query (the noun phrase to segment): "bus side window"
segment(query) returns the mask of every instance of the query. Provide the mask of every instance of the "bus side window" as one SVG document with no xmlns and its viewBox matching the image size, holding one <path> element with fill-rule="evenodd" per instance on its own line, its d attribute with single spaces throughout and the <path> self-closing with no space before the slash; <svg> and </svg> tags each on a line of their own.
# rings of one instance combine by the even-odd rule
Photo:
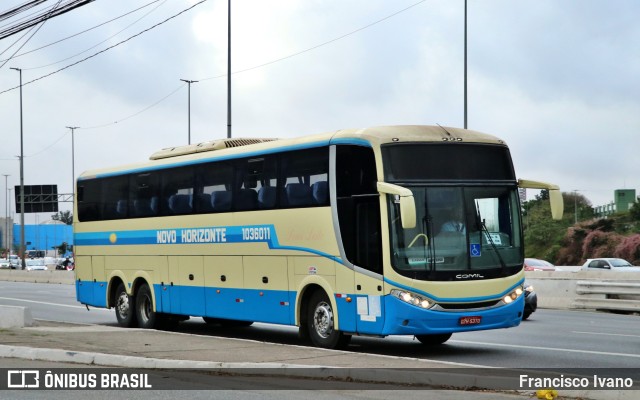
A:
<svg viewBox="0 0 640 400">
<path fill-rule="evenodd" d="M 315 148 L 297 152 L 283 153 L 281 157 L 281 166 L 284 184 L 284 198 L 287 202 L 281 205 L 287 207 L 299 207 L 324 206 L 329 204 L 329 199 L 328 186 L 326 183 L 328 179 L 328 168 L 329 156 L 327 148 Z"/>
</svg>

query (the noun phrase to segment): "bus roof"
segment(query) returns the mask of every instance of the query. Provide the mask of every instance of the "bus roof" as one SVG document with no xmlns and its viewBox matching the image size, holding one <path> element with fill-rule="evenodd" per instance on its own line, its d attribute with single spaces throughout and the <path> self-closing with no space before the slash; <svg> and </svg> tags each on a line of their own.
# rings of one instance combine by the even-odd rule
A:
<svg viewBox="0 0 640 400">
<path fill-rule="evenodd" d="M 87 171 L 81 174 L 80 180 L 100 176 L 152 169 L 160 169 L 177 165 L 184 165 L 211 160 L 219 160 L 255 156 L 303 148 L 326 146 L 332 144 L 355 144 L 376 147 L 385 143 L 420 142 L 453 142 L 482 143 L 506 145 L 504 141 L 494 136 L 471 130 L 449 127 L 421 125 L 401 125 L 397 126 L 384 126 L 356 129 L 347 129 L 331 132 L 285 139 L 249 138 L 235 138 L 214 140 L 191 145 L 166 148 L 152 154 L 149 161 L 96 170 Z"/>
</svg>

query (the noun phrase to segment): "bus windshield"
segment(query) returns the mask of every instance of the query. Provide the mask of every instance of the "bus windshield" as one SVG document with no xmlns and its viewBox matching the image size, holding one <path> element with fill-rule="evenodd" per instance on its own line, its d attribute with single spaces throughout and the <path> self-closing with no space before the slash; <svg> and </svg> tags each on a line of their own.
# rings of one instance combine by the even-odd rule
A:
<svg viewBox="0 0 640 400">
<path fill-rule="evenodd" d="M 494 186 L 439 186 L 409 186 L 415 197 L 417 222 L 415 228 L 403 229 L 399 220 L 400 213 L 399 205 L 393 195 L 388 197 L 392 266 L 399 274 L 419 280 L 456 280 L 485 279 L 513 275 L 522 269 L 523 253 L 517 191 L 516 187 Z"/>
</svg>

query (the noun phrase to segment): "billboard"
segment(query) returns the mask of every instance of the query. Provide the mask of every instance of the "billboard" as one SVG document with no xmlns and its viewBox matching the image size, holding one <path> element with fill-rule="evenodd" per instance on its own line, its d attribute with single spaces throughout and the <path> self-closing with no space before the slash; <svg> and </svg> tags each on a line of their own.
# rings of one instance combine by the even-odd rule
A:
<svg viewBox="0 0 640 400">
<path fill-rule="evenodd" d="M 24 213 L 58 212 L 58 196 L 57 185 L 24 185 Z M 20 194 L 20 185 L 14 187 L 15 189 L 16 213 L 21 213 Z"/>
</svg>

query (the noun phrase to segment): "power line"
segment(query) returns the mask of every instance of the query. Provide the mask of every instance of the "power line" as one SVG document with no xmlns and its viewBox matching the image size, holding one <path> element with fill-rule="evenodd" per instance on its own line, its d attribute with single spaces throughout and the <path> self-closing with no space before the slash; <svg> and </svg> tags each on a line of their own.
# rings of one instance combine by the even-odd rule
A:
<svg viewBox="0 0 640 400">
<path fill-rule="evenodd" d="M 52 63 L 36 67 L 24 68 L 22 69 L 27 70 L 31 70 L 43 68 L 57 64 L 68 60 L 78 56 L 92 49 L 97 47 L 101 44 L 106 42 L 110 39 L 118 35 L 130 27 L 134 25 L 157 9 L 161 6 L 165 4 L 167 0 L 164 0 L 163 2 L 127 26 L 116 33 L 110 36 L 104 40 L 80 52 L 66 58 L 56 61 Z"/>
<path fill-rule="evenodd" d="M 156 24 L 132 36 L 102 50 L 84 58 L 52 72 L 39 77 L 25 83 L 22 86 L 25 86 L 43 79 L 58 73 L 67 69 L 90 59 L 109 50 L 127 42 L 132 39 L 137 37 L 175 18 L 201 4 L 209 0 L 202 0 L 197 3 L 168 18 L 163 21 Z M 20 87 L 20 86 L 16 86 L 0 92 L 2 94 L 16 89 Z"/>
<path fill-rule="evenodd" d="M 48 19 L 48 17 L 47 17 L 39 24 L 35 30 L 25 41 L 14 53 L 14 54 L 1 65 L 0 64 L 0 69 L 6 65 L 6 64 L 16 53 L 22 49 L 44 25 Z M 58 0 L 58 2 L 52 7 L 50 13 L 47 15 L 51 15 L 58 7 L 62 1 L 63 0 Z M 26 34 L 32 30 L 35 26 L 34 24 L 29 30 Z M 22 39 L 23 35 L 20 39 Z"/>
<path fill-rule="evenodd" d="M 0 31 L 0 40 L 13 35 L 34 25 L 36 25 L 46 20 L 63 14 L 73 10 L 74 9 L 95 1 L 96 0 L 67 0 L 67 2 L 56 8 L 54 12 L 46 11 L 41 13 L 35 17 L 22 23 L 16 24 L 6 29 Z"/>
<path fill-rule="evenodd" d="M 111 19 L 100 24 L 84 30 L 80 32 L 74 34 L 58 40 L 47 44 L 32 50 L 12 56 L 12 59 L 14 59 L 57 44 L 72 38 L 91 31 L 134 13 L 162 0 L 154 0 L 140 7 L 130 11 L 117 17 Z M 8 61 L 6 59 L 0 61 Z M 167 1 L 166 0 L 163 1 L 163 3 Z"/>
<path fill-rule="evenodd" d="M 182 84 L 171 92 L 147 107 L 137 112 L 126 117 L 120 119 L 113 122 L 100 125 L 85 127 L 80 127 L 79 129 L 87 130 L 90 129 L 96 129 L 105 127 L 119 123 L 125 121 L 138 115 L 152 108 L 174 94 L 186 85 L 186 83 Z"/>
<path fill-rule="evenodd" d="M 408 10 L 426 1 L 422 0 L 376 21 L 359 28 L 340 36 L 301 51 L 252 67 L 232 72 L 232 75 L 249 71 L 282 61 L 319 48 L 347 37 L 380 23 Z M 148 110 L 154 107 L 174 94 L 179 90 L 186 85 L 186 82 L 152 104 L 133 114 L 110 123 L 99 125 L 77 128 L 86 130 L 103 128 L 112 125 L 125 121 L 143 113 Z M 160 23 L 127 39 L 86 58 L 47 75 L 41 77 L 27 83 L 31 83 L 44 78 L 95 56 L 129 40 L 174 18 L 207 0 L 203 0 Z M 225 74 L 207 78 L 199 79 L 201 81 L 225 77 L 228 75 Z M 17 88 L 17 87 L 0 92 L 1 94 Z M 54 144 L 60 141 L 62 137 L 61 136 Z M 45 149 L 46 150 L 53 146 L 53 144 Z"/>
<path fill-rule="evenodd" d="M 414 7 L 426 1 L 427 0 L 422 0 L 409 6 L 385 17 L 376 21 L 345 34 L 314 46 L 268 62 L 244 69 L 232 72 L 232 75 L 246 72 L 260 68 L 269 65 L 315 50 L 319 48 L 350 36 L 375 25 L 389 19 Z M 226 73 L 221 75 L 199 79 L 201 81 L 226 77 Z"/>
<path fill-rule="evenodd" d="M 344 38 L 391 18 L 416 6 L 426 1 L 427 0 L 422 0 L 405 8 L 376 21 L 336 38 L 330 40 L 315 46 L 292 54 L 275 60 L 242 70 L 232 72 L 232 74 L 236 74 L 249 71 L 255 69 L 291 58 L 304 53 L 311 51 L 328 44 Z M 185 83 L 154 103 L 140 111 L 118 120 L 111 123 L 81 128 L 82 129 L 95 129 L 102 128 L 119 123 L 139 115 L 160 103 L 175 93 L 180 89 L 186 85 Z M 226 77 L 226 73 L 218 76 L 200 79 L 200 81 Z M 4 92 L 0 92 L 1 95 Z"/>
</svg>

